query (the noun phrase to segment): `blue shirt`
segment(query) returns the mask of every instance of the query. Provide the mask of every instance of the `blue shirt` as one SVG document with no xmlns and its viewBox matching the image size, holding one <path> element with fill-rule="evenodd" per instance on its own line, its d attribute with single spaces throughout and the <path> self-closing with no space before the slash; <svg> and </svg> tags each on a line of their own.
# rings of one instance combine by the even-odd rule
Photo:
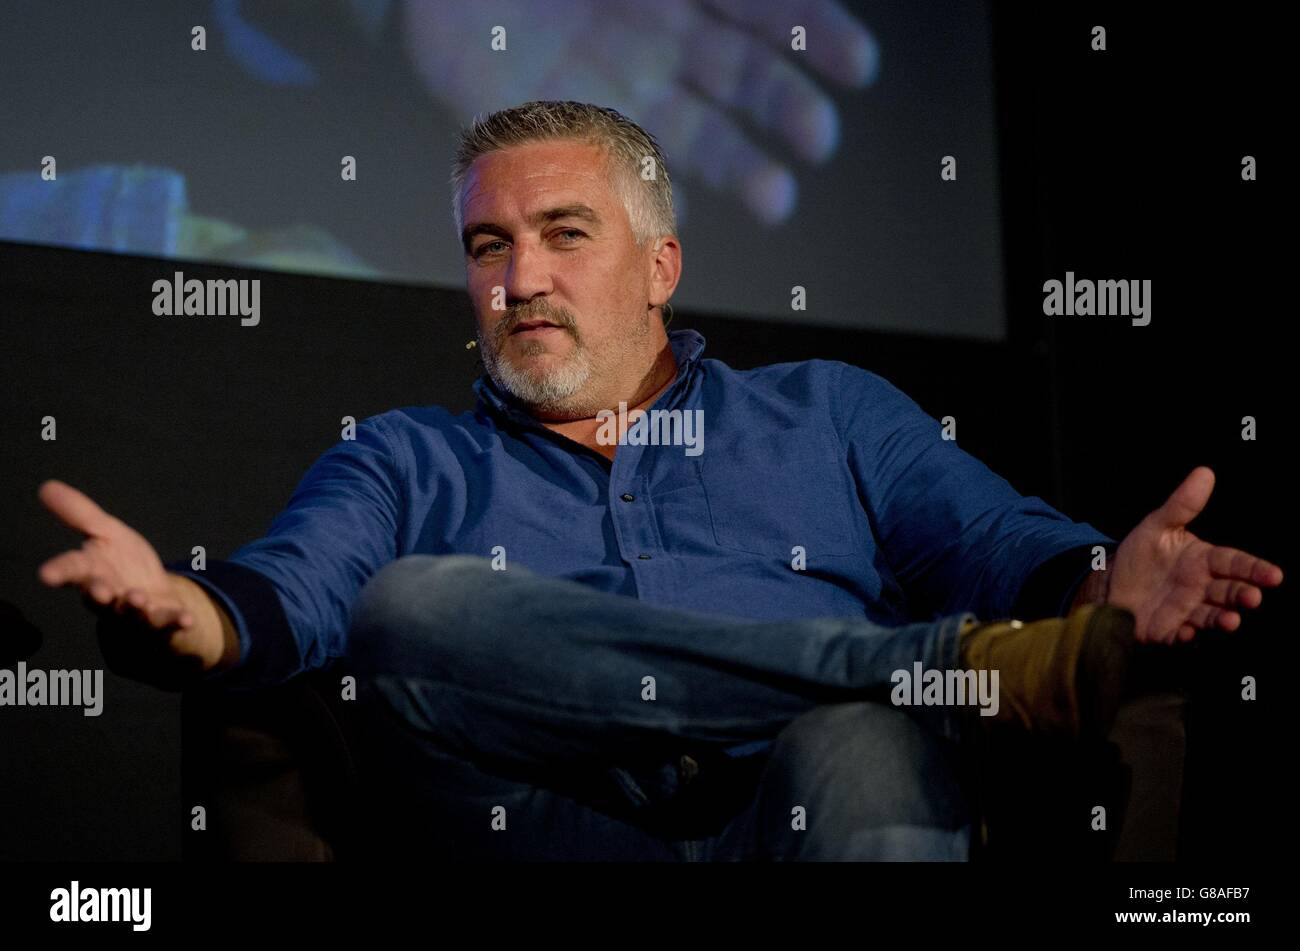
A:
<svg viewBox="0 0 1300 951">
<path fill-rule="evenodd" d="M 759 619 L 859 616 L 889 625 L 971 611 L 983 619 L 1061 614 L 1090 567 L 1091 545 L 1114 549 L 1114 540 L 1085 523 L 1074 522 L 1037 497 L 1026 497 L 943 434 L 939 423 L 900 390 L 872 372 L 833 359 L 790 362 L 741 371 L 703 355 L 704 337 L 684 328 L 669 334 L 679 373 L 651 409 L 703 411 L 703 452 L 679 445 L 619 445 L 613 462 L 538 423 L 484 375 L 475 382 L 476 408 L 456 416 L 437 406 L 406 406 L 367 418 L 313 464 L 265 535 L 199 571 L 180 561 L 166 566 L 201 583 L 228 612 L 242 642 L 239 664 L 205 678 L 232 687 L 269 686 L 345 654 L 351 609 L 364 583 L 383 565 L 403 555 L 463 553 L 491 557 L 499 546 L 509 564 L 668 607 Z"/>
</svg>

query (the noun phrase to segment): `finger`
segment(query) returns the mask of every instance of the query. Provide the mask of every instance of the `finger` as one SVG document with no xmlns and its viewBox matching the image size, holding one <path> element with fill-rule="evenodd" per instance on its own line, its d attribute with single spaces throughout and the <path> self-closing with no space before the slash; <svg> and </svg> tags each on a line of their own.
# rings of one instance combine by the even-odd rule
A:
<svg viewBox="0 0 1300 951">
<path fill-rule="evenodd" d="M 83 590 L 92 601 L 99 605 L 109 605 L 115 601 L 117 593 L 107 579 L 97 575 L 91 575 L 83 585 Z"/>
<path fill-rule="evenodd" d="M 680 86 L 674 86 L 669 93 L 644 111 L 643 121 L 661 143 L 669 163 L 684 174 L 698 177 L 714 189 L 733 192 L 762 221 L 775 224 L 787 219 L 793 210 L 797 196 L 797 185 L 790 171 L 759 148 L 717 107 Z"/>
<path fill-rule="evenodd" d="M 1209 569 L 1212 575 L 1219 577 L 1238 579 L 1260 585 L 1272 587 L 1282 583 L 1282 571 L 1280 567 L 1263 559 L 1240 550 L 1224 546 L 1213 546 L 1209 552 L 1207 558 Z"/>
<path fill-rule="evenodd" d="M 191 617 L 180 603 L 162 599 L 148 601 L 142 609 L 142 614 L 152 628 L 162 631 L 186 627 L 192 622 Z"/>
<path fill-rule="evenodd" d="M 1190 641 L 1195 637 L 1196 629 L 1190 625 L 1182 625 L 1177 632 L 1176 639 L 1182 642 L 1186 642 Z"/>
<path fill-rule="evenodd" d="M 1248 608 L 1258 608 L 1262 602 L 1262 593 L 1259 588 L 1242 581 L 1220 578 L 1210 582 L 1206 589 L 1205 599 L 1208 603 L 1224 607 L 1238 606 Z"/>
<path fill-rule="evenodd" d="M 47 480 L 38 489 L 38 499 L 67 526 L 89 536 L 101 536 L 109 530 L 116 520 L 82 492 L 59 480 Z"/>
<path fill-rule="evenodd" d="M 706 33 L 701 32 L 692 37 L 688 60 L 693 64 L 688 78 L 710 97 L 728 108 L 739 110 L 757 127 L 779 138 L 802 159 L 815 163 L 827 160 L 838 146 L 840 137 L 839 117 L 834 104 L 804 72 L 743 32 L 728 26 L 720 26 Z"/>
<path fill-rule="evenodd" d="M 1174 491 L 1162 506 L 1149 516 L 1162 528 L 1183 528 L 1201 513 L 1213 489 L 1215 480 L 1213 471 L 1206 467 L 1202 466 L 1194 469 Z"/>
<path fill-rule="evenodd" d="M 797 25 L 805 27 L 807 32 L 807 49 L 799 52 L 814 70 L 833 81 L 849 87 L 860 87 L 874 81 L 879 71 L 879 45 L 872 33 L 837 0 L 797 0 L 793 3 L 754 3 L 750 0 L 702 0 L 704 5 L 736 21 L 744 23 L 776 49 L 787 51 L 791 48 L 792 28 Z"/>
<path fill-rule="evenodd" d="M 1208 630 L 1216 627 L 1226 631 L 1235 631 L 1240 625 L 1241 618 L 1238 613 L 1215 605 L 1207 604 L 1202 604 L 1192 611 L 1188 622 L 1196 628 L 1202 630 Z"/>
<path fill-rule="evenodd" d="M 87 554 L 81 551 L 70 551 L 50 559 L 39 567 L 38 576 L 43 583 L 51 587 L 70 585 L 81 585 L 92 573 L 91 562 Z"/>
<path fill-rule="evenodd" d="M 696 23 L 678 29 L 676 35 L 664 34 L 664 42 L 648 43 L 645 36 L 664 32 L 656 7 L 630 3 L 614 8 L 637 28 L 614 33 L 596 48 L 584 41 L 583 53 L 602 65 L 605 75 L 633 84 L 632 98 L 643 105 L 656 101 L 679 80 L 686 80 L 716 103 L 745 115 L 757 127 L 783 140 L 793 152 L 809 162 L 824 162 L 839 145 L 840 122 L 835 105 L 801 69 L 752 34 L 730 24 L 696 15 Z"/>
<path fill-rule="evenodd" d="M 119 615 L 132 615 L 139 618 L 143 618 L 143 610 L 148 602 L 148 595 L 144 590 L 137 588 L 131 588 L 123 592 L 114 605 Z"/>
</svg>

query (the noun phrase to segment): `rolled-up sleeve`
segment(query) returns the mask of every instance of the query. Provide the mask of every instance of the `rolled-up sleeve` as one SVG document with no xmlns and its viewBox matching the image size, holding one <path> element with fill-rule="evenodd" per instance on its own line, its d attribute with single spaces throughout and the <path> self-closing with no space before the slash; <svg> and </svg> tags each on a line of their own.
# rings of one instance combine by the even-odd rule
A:
<svg viewBox="0 0 1300 951">
<path fill-rule="evenodd" d="M 403 512 L 402 463 L 390 430 L 381 415 L 358 422 L 354 439 L 339 441 L 310 467 L 264 537 L 243 545 L 227 559 L 210 561 L 204 570 L 193 569 L 188 562 L 169 562 L 166 569 L 186 576 L 203 586 L 230 616 L 241 642 L 240 659 L 233 668 L 209 673 L 204 682 L 229 687 L 254 687 L 280 683 L 303 671 L 318 668 L 344 654 L 352 607 L 363 585 L 381 567 L 398 556 L 398 534 Z"/>
<path fill-rule="evenodd" d="M 943 435 L 941 424 L 898 388 L 874 373 L 843 363 L 837 392 L 835 420 L 859 494 L 888 564 L 906 594 L 911 614 L 926 619 L 969 610 L 984 619 L 1013 617 L 1028 605 L 1063 604 L 1089 569 L 1082 553 L 1095 544 L 1113 549 L 1114 540 L 1087 523 L 1073 521 L 1036 496 L 1022 496 L 1007 481 Z M 1060 592 L 1043 591 L 1059 584 Z"/>
</svg>

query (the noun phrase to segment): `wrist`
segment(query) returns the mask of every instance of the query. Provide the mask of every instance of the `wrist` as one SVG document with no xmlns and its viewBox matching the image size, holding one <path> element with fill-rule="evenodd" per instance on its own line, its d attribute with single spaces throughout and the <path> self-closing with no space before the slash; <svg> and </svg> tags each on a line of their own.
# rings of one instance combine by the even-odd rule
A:
<svg viewBox="0 0 1300 951">
<path fill-rule="evenodd" d="M 174 591 L 186 610 L 192 617 L 195 642 L 193 651 L 201 658 L 203 672 L 227 668 L 237 663 L 241 650 L 238 634 L 228 615 L 202 586 L 189 577 L 177 574 L 169 574 Z"/>
<path fill-rule="evenodd" d="M 1093 604 L 1108 603 L 1110 588 L 1110 571 L 1099 569 L 1093 569 L 1080 585 L 1071 606 L 1071 611 L 1086 604 Z"/>
</svg>

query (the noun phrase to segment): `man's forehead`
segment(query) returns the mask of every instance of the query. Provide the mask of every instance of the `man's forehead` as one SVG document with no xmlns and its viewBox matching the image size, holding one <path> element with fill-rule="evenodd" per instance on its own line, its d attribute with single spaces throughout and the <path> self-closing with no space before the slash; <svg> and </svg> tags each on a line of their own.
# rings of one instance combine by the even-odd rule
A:
<svg viewBox="0 0 1300 951">
<path fill-rule="evenodd" d="M 489 193 L 478 200 L 466 204 L 465 224 L 471 225 L 481 220 L 518 219 L 529 225 L 539 225 L 559 217 L 576 217 L 596 223 L 604 221 L 608 216 L 608 205 L 597 196 L 585 191 L 564 190 L 547 191 L 520 199 L 511 199 L 501 194 L 495 202 Z"/>
<path fill-rule="evenodd" d="M 583 206 L 589 210 L 604 210 L 611 199 L 604 153 L 592 145 L 579 142 L 543 142 L 517 146 L 480 156 L 470 167 L 464 194 L 464 207 L 468 224 L 470 214 L 487 213 L 499 215 L 508 211 L 530 220 L 547 209 L 563 206 Z"/>
</svg>

